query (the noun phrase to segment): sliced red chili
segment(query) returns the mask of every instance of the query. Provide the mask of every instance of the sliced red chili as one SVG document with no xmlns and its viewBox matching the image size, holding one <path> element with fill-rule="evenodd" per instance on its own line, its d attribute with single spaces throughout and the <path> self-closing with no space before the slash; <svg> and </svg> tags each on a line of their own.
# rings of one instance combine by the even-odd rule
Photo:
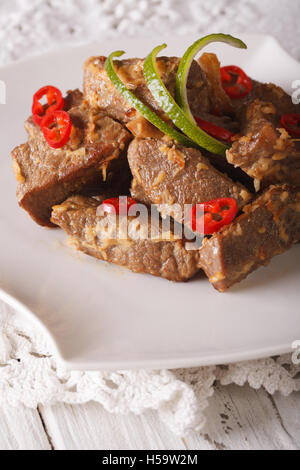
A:
<svg viewBox="0 0 300 470">
<path fill-rule="evenodd" d="M 131 207 L 137 204 L 136 200 L 130 197 L 114 197 L 103 201 L 102 206 L 104 212 L 107 213 L 112 214 L 116 214 L 127 215 L 130 208 Z"/>
<path fill-rule="evenodd" d="M 190 219 L 191 227 L 193 231 L 206 235 L 210 235 L 219 231 L 222 227 L 231 223 L 236 216 L 238 211 L 237 204 L 234 198 L 221 198 L 194 205 L 191 210 Z"/>
<path fill-rule="evenodd" d="M 70 117 L 68 113 L 62 110 L 58 110 L 48 114 L 46 114 L 41 123 L 41 128 L 45 138 L 50 147 L 57 149 L 63 147 L 67 142 L 70 136 L 72 125 Z"/>
<path fill-rule="evenodd" d="M 296 137 L 300 137 L 300 114 L 294 114 L 286 114 L 281 117 L 281 125 L 287 130 L 289 134 Z"/>
<path fill-rule="evenodd" d="M 243 98 L 249 94 L 252 89 L 252 81 L 242 69 L 237 66 L 232 65 L 220 68 L 221 77 L 221 81 L 224 89 L 228 96 L 233 99 L 238 99 Z"/>
<path fill-rule="evenodd" d="M 43 118 L 48 114 L 56 110 L 61 110 L 64 105 L 64 100 L 61 92 L 58 88 L 51 86 L 45 86 L 36 92 L 33 98 L 32 111 L 33 119 L 36 124 L 40 125 Z M 40 101 L 44 97 L 46 97 L 48 107 L 44 106 Z"/>
<path fill-rule="evenodd" d="M 228 130 L 197 117 L 195 117 L 195 120 L 200 128 L 212 136 L 223 141 L 230 143 L 232 142 L 232 138 L 234 134 Z"/>
</svg>

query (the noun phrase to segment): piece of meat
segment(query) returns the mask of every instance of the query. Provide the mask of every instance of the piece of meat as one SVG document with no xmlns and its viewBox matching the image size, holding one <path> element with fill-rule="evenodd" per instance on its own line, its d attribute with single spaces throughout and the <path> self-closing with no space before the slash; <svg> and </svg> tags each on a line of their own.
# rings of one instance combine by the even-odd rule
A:
<svg viewBox="0 0 300 470">
<path fill-rule="evenodd" d="M 212 166 L 207 158 L 202 155 L 198 150 L 175 145 L 166 140 L 142 139 L 134 139 L 128 147 L 128 159 L 132 174 L 137 182 L 151 202 L 156 205 L 163 217 L 169 215 L 179 222 L 183 222 L 185 205 L 201 203 L 213 199 L 223 197 L 234 197 L 240 210 L 251 198 L 251 194 L 240 183 L 235 183 L 225 175 L 221 173 Z"/>
<path fill-rule="evenodd" d="M 79 89 L 76 89 L 72 90 L 68 90 L 65 97 L 64 98 L 64 108 L 62 108 L 66 111 L 69 111 L 70 109 L 79 107 L 82 104 L 83 100 L 83 94 Z"/>
<path fill-rule="evenodd" d="M 84 71 L 84 96 L 91 106 L 97 106 L 109 115 L 118 120 L 127 123 L 139 115 L 118 92 L 107 76 L 104 65 L 106 58 L 102 56 L 98 57 L 92 57 L 85 62 Z M 133 58 L 135 59 L 117 60 L 114 61 L 117 74 L 130 90 L 142 101 L 155 111 L 166 120 L 168 119 L 156 103 L 146 84 L 143 74 L 144 59 Z M 210 108 L 210 104 L 207 85 L 205 77 L 198 63 L 195 60 L 192 64 L 187 84 L 187 92 L 189 101 L 193 114 L 198 115 L 201 111 L 205 112 L 209 112 Z M 176 57 L 158 57 L 157 64 L 160 75 L 169 92 L 174 96 L 175 92 L 176 79 L 176 75 L 180 59 Z"/>
<path fill-rule="evenodd" d="M 100 190 L 107 191 L 112 184 L 120 190 L 125 189 L 127 194 L 130 182 L 130 173 L 126 157 L 126 149 L 131 137 L 129 133 L 122 125 L 98 110 L 90 109 L 82 99 L 82 95 L 78 91 L 69 93 L 65 101 L 70 105 L 75 104 L 75 107 L 67 108 L 73 124 L 71 135 L 67 144 L 62 149 L 52 149 L 47 143 L 39 127 L 29 118 L 25 125 L 28 135 L 28 142 L 14 149 L 12 153 L 14 169 L 18 183 L 17 194 L 18 202 L 31 216 L 38 223 L 43 226 L 54 227 L 50 220 L 52 206 L 62 202 L 70 195 L 82 192 L 92 193 Z"/>
<path fill-rule="evenodd" d="M 231 148 L 227 151 L 226 156 L 229 163 L 240 168 L 251 177 L 255 180 L 256 189 L 264 188 L 271 184 L 286 182 L 295 185 L 300 185 L 300 149 L 279 122 L 280 114 L 274 104 L 256 99 L 245 107 L 241 119 L 241 131 L 240 136 L 233 144 Z"/>
<path fill-rule="evenodd" d="M 148 138 L 161 139 L 164 137 L 164 133 L 157 128 L 153 125 L 146 119 L 144 117 L 140 115 L 130 121 L 126 124 L 127 129 L 132 133 L 134 137 L 143 138 Z"/>
<path fill-rule="evenodd" d="M 136 200 L 139 202 L 144 204 L 148 206 L 151 206 L 151 201 L 146 194 L 142 187 L 134 177 L 132 180 L 130 191 L 131 196 Z"/>
<path fill-rule="evenodd" d="M 69 241 L 79 250 L 96 258 L 126 267 L 135 272 L 147 273 L 174 281 L 184 281 L 192 277 L 198 270 L 198 251 L 186 251 L 183 239 L 177 239 L 172 231 L 164 232 L 158 226 L 155 240 L 150 238 L 151 228 L 153 229 L 147 215 L 143 220 L 139 217 L 126 217 L 128 230 L 122 229 L 124 216 L 116 216 L 116 225 L 112 215 L 103 214 L 99 211 L 101 199 L 97 200 L 80 196 L 73 196 L 60 205 L 53 207 L 51 222 L 60 226 L 69 236 Z"/>
<path fill-rule="evenodd" d="M 274 84 L 270 83 L 260 83 L 253 80 L 253 89 L 251 93 L 245 98 L 245 104 L 253 101 L 256 99 L 270 103 L 272 103 L 276 110 L 276 116 L 278 121 L 283 114 L 298 113 L 300 112 L 300 105 L 293 104 L 291 96 L 286 93 L 282 88 Z"/>
<path fill-rule="evenodd" d="M 198 60 L 202 70 L 206 76 L 209 93 L 209 96 L 211 104 L 211 111 L 215 110 L 216 111 L 222 114 L 232 114 L 234 111 L 234 109 L 232 101 L 226 93 L 222 85 L 220 73 L 220 63 L 216 55 L 212 53 L 204 53 Z"/>
<path fill-rule="evenodd" d="M 300 192 L 286 185 L 271 186 L 271 187 L 249 205 L 244 208 L 244 213 L 231 224 L 223 228 L 209 239 L 205 239 L 200 250 L 200 265 L 215 288 L 221 292 L 245 278 L 258 267 L 269 264 L 271 258 L 284 252 L 300 240 Z"/>
</svg>

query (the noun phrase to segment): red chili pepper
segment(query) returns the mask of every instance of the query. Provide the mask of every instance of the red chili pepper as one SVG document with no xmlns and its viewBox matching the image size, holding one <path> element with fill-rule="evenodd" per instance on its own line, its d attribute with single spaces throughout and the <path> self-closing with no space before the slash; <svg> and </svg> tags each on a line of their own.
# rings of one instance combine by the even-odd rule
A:
<svg viewBox="0 0 300 470">
<path fill-rule="evenodd" d="M 238 210 L 236 201 L 232 198 L 221 198 L 197 204 L 191 208 L 190 219 L 191 227 L 193 231 L 207 235 L 210 235 L 219 231 L 222 227 L 231 223 L 237 215 Z"/>
<path fill-rule="evenodd" d="M 195 117 L 195 120 L 200 128 L 206 132 L 210 135 L 223 141 L 230 143 L 232 142 L 232 138 L 234 134 L 228 130 L 197 117 Z"/>
<path fill-rule="evenodd" d="M 300 114 L 286 114 L 282 116 L 280 121 L 282 126 L 289 132 L 289 134 L 296 137 L 300 137 Z"/>
<path fill-rule="evenodd" d="M 46 114 L 41 123 L 41 128 L 45 138 L 50 147 L 57 149 L 63 147 L 67 142 L 70 136 L 72 125 L 70 117 L 68 113 L 64 111 L 60 110 L 56 110 L 49 114 Z"/>
<path fill-rule="evenodd" d="M 103 201 L 102 206 L 104 212 L 107 213 L 112 214 L 116 214 L 127 215 L 130 208 L 131 207 L 137 204 L 136 200 L 130 197 L 122 197 L 120 202 L 120 197 L 114 197 Z"/>
<path fill-rule="evenodd" d="M 41 122 L 44 116 L 56 110 L 60 110 L 64 107 L 64 102 L 61 91 L 57 88 L 52 86 L 45 86 L 36 92 L 33 98 L 32 110 L 33 120 L 37 125 L 41 125 Z M 39 101 L 45 96 L 47 100 L 48 107 L 46 110 L 43 104 Z"/>
<path fill-rule="evenodd" d="M 238 99 L 243 98 L 249 94 L 252 89 L 252 82 L 251 80 L 242 69 L 236 66 L 232 65 L 233 66 L 225 66 L 220 69 L 221 77 L 221 81 L 224 89 L 228 96 L 233 99 Z"/>
</svg>

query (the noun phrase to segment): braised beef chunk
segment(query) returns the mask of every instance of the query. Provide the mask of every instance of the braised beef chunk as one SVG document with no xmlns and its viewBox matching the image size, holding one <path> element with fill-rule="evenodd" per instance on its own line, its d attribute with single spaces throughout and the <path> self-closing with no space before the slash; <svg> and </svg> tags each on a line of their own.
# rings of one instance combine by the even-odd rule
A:
<svg viewBox="0 0 300 470">
<path fill-rule="evenodd" d="M 283 129 L 280 123 L 280 114 L 273 103 L 257 100 L 246 105 L 242 113 L 240 138 L 235 141 L 232 146 L 227 152 L 227 159 L 230 164 L 240 168 L 251 177 L 254 179 L 257 190 L 261 187 L 266 187 L 271 184 L 286 182 L 296 185 L 300 185 L 300 150 L 289 135 L 287 131 Z"/>
<path fill-rule="evenodd" d="M 183 222 L 184 204 L 195 204 L 221 197 L 234 197 L 237 202 L 239 209 L 251 200 L 251 194 L 241 184 L 235 183 L 212 166 L 207 158 L 202 155 L 200 151 L 176 145 L 163 140 L 145 139 L 134 139 L 129 146 L 128 153 L 128 159 L 132 174 L 137 182 L 151 202 L 156 205 L 163 216 L 169 215 L 179 222 Z"/>
<path fill-rule="evenodd" d="M 91 106 L 97 106 L 101 109 L 105 110 L 107 114 L 118 120 L 126 123 L 137 117 L 138 114 L 119 93 L 112 84 L 107 75 L 105 69 L 105 57 L 101 56 L 99 57 L 92 57 L 86 61 L 84 69 L 84 96 Z M 147 86 L 144 78 L 143 71 L 144 59 L 136 59 L 118 60 L 114 61 L 116 70 L 120 78 L 137 97 L 151 108 L 168 120 L 154 99 Z M 195 60 L 192 65 L 187 84 L 187 89 L 188 97 L 192 112 L 197 115 L 200 111 L 209 112 L 210 108 L 210 103 L 206 79 L 198 63 Z M 176 57 L 158 57 L 157 64 L 160 75 L 167 89 L 174 95 L 175 93 L 176 75 L 180 59 Z"/>
<path fill-rule="evenodd" d="M 141 203 L 142 203 L 148 206 L 151 206 L 152 202 L 151 201 L 146 194 L 143 188 L 142 187 L 134 177 L 132 180 L 130 191 L 131 196 L 136 200 Z"/>
<path fill-rule="evenodd" d="M 286 93 L 282 88 L 274 84 L 270 83 L 261 83 L 253 81 L 253 89 L 251 93 L 246 97 L 244 101 L 248 103 L 257 99 L 270 103 L 272 103 L 276 110 L 277 119 L 279 120 L 283 114 L 299 113 L 300 106 L 293 103 L 291 96 Z"/>
<path fill-rule="evenodd" d="M 28 133 L 28 141 L 12 151 L 14 169 L 18 183 L 17 194 L 18 202 L 31 216 L 35 221 L 41 225 L 52 227 L 50 220 L 52 206 L 62 202 L 70 195 L 82 192 L 94 192 L 100 189 L 105 190 L 113 184 L 121 190 L 129 188 L 130 173 L 126 157 L 126 148 L 131 138 L 130 134 L 122 125 L 103 113 L 89 108 L 79 95 L 80 92 L 76 91 L 67 96 L 66 103 L 76 105 L 68 110 L 73 125 L 71 135 L 67 144 L 62 149 L 54 149 L 49 146 L 42 133 L 39 126 L 36 126 L 30 117 L 25 126 Z"/>
<path fill-rule="evenodd" d="M 127 129 L 131 132 L 134 137 L 145 138 L 152 138 L 162 140 L 160 139 L 164 138 L 164 133 L 162 132 L 156 127 L 150 123 L 147 119 L 140 115 L 138 115 L 138 116 L 134 118 L 126 124 Z"/>
<path fill-rule="evenodd" d="M 68 90 L 65 97 L 64 98 L 64 105 L 63 109 L 68 112 L 70 109 L 79 107 L 82 104 L 83 100 L 83 94 L 79 89 L 75 89 L 73 90 Z"/>
<path fill-rule="evenodd" d="M 231 100 L 224 90 L 221 82 L 220 69 L 220 63 L 216 55 L 212 53 L 204 53 L 199 59 L 198 61 L 202 70 L 206 76 L 209 93 L 210 105 L 211 103 L 210 109 L 218 114 L 224 114 L 222 115 L 230 114 L 234 112 L 233 104 Z"/>
<path fill-rule="evenodd" d="M 216 289 L 222 292 L 248 276 L 252 271 L 263 265 L 267 265 L 274 256 L 282 253 L 300 240 L 300 193 L 286 185 L 277 185 L 269 188 L 251 204 L 244 208 L 244 213 L 230 225 L 225 227 L 209 239 L 205 239 L 203 246 L 200 251 L 200 265 L 207 275 L 210 281 Z"/>
<path fill-rule="evenodd" d="M 117 216 L 117 224 L 113 225 L 112 215 L 102 214 L 98 210 L 101 200 L 79 196 L 73 196 L 60 205 L 54 207 L 51 219 L 53 223 L 58 225 L 69 235 L 71 244 L 81 251 L 96 258 L 126 267 L 135 272 L 147 273 L 174 281 L 184 281 L 192 277 L 198 270 L 198 253 L 185 250 L 184 241 L 176 238 L 172 232 L 163 232 L 159 226 L 155 239 L 149 238 L 151 227 L 148 217 L 144 221 L 137 217 L 127 217 L 128 231 L 122 231 L 122 216 Z M 114 232 L 117 236 L 113 236 Z"/>
</svg>

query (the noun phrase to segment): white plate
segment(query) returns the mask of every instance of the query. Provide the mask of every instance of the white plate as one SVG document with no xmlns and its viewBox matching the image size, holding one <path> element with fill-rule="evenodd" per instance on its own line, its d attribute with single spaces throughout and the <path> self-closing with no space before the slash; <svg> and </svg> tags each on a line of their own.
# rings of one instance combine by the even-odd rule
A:
<svg viewBox="0 0 300 470">
<path fill-rule="evenodd" d="M 262 268 L 227 293 L 221 295 L 213 289 L 204 275 L 188 283 L 177 284 L 147 275 L 139 275 L 74 252 L 66 246 L 64 232 L 57 230 L 43 229 L 34 223 L 25 212 L 18 207 L 15 196 L 16 183 L 11 169 L 10 150 L 25 140 L 23 122 L 30 112 L 32 94 L 41 86 L 50 83 L 64 90 L 81 86 L 83 61 L 91 55 L 106 54 L 116 49 L 125 49 L 129 56 L 143 56 L 159 43 L 161 38 L 135 40 L 123 38 L 73 49 L 66 49 L 22 62 L 0 69 L 0 79 L 7 83 L 7 105 L 0 105 L 1 125 L 0 218 L 1 222 L 0 243 L 0 277 L 1 297 L 40 325 L 48 335 L 59 356 L 71 367 L 80 369 L 153 367 L 157 368 L 216 364 L 261 357 L 291 351 L 292 341 L 300 339 L 299 300 L 300 272 L 300 245 L 274 260 L 268 268 Z M 240 35 L 248 44 L 248 51 L 237 50 L 225 45 L 212 46 L 208 49 L 216 51 L 223 64 L 238 64 L 257 80 L 275 82 L 290 92 L 292 80 L 300 79 L 300 65 L 288 56 L 272 38 L 263 36 Z M 195 38 L 162 38 L 168 42 L 167 54 L 180 55 Z"/>
</svg>

